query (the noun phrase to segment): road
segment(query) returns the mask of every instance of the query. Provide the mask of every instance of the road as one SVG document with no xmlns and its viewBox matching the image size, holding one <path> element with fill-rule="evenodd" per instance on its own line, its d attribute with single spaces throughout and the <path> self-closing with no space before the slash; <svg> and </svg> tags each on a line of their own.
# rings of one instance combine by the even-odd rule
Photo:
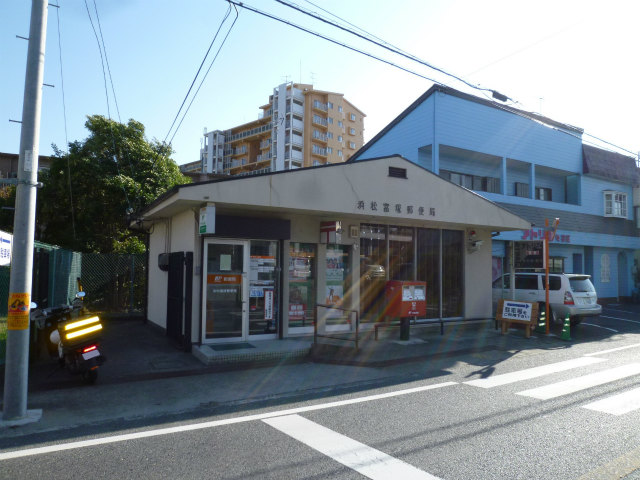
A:
<svg viewBox="0 0 640 480">
<path fill-rule="evenodd" d="M 430 372 L 427 362 L 392 367 L 408 381 L 320 398 L 306 398 L 283 405 L 267 404 L 231 411 L 200 410 L 148 422 L 141 420 L 115 426 L 89 425 L 57 437 L 55 432 L 0 442 L 0 479 L 77 478 L 129 478 L 320 479 L 329 478 L 352 479 L 600 479 L 640 479 L 640 318 L 623 307 L 610 307 L 600 318 L 586 322 L 572 332 L 583 341 L 574 343 L 556 342 L 517 351 L 488 351 L 464 355 L 438 376 Z"/>
</svg>

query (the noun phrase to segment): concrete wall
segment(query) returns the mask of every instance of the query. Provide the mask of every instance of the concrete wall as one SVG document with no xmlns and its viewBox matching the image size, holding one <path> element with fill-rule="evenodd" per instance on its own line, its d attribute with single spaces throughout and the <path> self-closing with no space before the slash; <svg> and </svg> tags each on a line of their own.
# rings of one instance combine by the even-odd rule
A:
<svg viewBox="0 0 640 480">
<path fill-rule="evenodd" d="M 464 314 L 465 318 L 490 318 L 492 315 L 492 288 L 490 279 L 492 274 L 492 255 L 491 232 L 484 230 L 477 230 L 477 239 L 483 241 L 483 243 L 476 252 L 470 252 L 466 247 L 464 254 L 465 261 L 464 266 L 465 297 Z"/>
</svg>

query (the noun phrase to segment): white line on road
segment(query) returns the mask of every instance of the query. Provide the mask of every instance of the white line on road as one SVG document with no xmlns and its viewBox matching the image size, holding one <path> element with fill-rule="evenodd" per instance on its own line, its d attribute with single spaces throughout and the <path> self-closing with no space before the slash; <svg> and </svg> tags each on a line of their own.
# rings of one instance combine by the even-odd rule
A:
<svg viewBox="0 0 640 480">
<path fill-rule="evenodd" d="M 200 423 L 184 425 L 159 429 L 142 431 L 133 433 L 104 437 L 87 440 L 5 452 L 0 453 L 0 461 L 5 460 L 42 454 L 106 444 L 171 434 L 217 427 L 221 426 L 266 419 L 285 415 L 301 413 L 355 404 L 416 393 L 427 391 L 457 384 L 457 382 L 444 382 L 437 384 L 424 386 L 338 401 L 319 404 L 258 414 Z"/>
<path fill-rule="evenodd" d="M 638 321 L 627 319 L 616 317 L 607 316 L 603 315 L 600 315 L 601 318 L 605 318 L 610 319 L 632 323 L 640 324 L 640 321 Z"/>
<path fill-rule="evenodd" d="M 582 357 L 574 359 L 527 369 L 480 379 L 464 382 L 466 384 L 483 388 L 490 388 L 529 379 L 540 377 L 545 375 L 564 371 L 575 368 L 591 365 L 607 359 L 589 358 Z"/>
<path fill-rule="evenodd" d="M 399 479 L 406 480 L 438 480 L 438 478 L 403 461 L 390 456 L 382 452 L 302 417 L 298 415 L 289 415 L 280 417 L 262 420 L 267 424 L 306 445 L 342 464 L 373 480 Z"/>
<path fill-rule="evenodd" d="M 582 406 L 584 408 L 614 415 L 620 415 L 628 413 L 635 410 L 640 409 L 640 387 L 629 391 Z"/>
<path fill-rule="evenodd" d="M 635 348 L 640 347 L 640 343 L 636 344 L 634 344 L 615 348 L 583 355 L 588 357 L 592 356 L 597 356 L 605 354 L 619 351 L 631 348 Z"/>
<path fill-rule="evenodd" d="M 640 374 L 640 363 L 633 363 L 576 378 L 575 378 L 541 387 L 528 390 L 516 393 L 519 395 L 531 397 L 545 400 L 577 392 L 589 388 L 611 382 L 634 375 Z"/>
<path fill-rule="evenodd" d="M 596 327 L 608 330 L 613 332 L 617 333 L 620 331 L 610 328 L 599 325 L 593 324 L 591 323 L 581 322 L 581 325 L 584 325 Z"/>
</svg>

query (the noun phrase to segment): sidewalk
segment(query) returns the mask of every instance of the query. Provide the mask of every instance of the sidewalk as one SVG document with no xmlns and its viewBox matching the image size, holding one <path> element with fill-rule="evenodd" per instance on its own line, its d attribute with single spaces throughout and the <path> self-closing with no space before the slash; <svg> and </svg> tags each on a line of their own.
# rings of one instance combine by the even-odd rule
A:
<svg viewBox="0 0 640 480">
<path fill-rule="evenodd" d="M 332 341 L 333 345 L 321 344 L 312 349 L 313 336 L 297 340 L 280 340 L 265 342 L 251 342 L 247 349 L 220 350 L 219 361 L 207 366 L 192 354 L 176 349 L 162 332 L 140 321 L 111 320 L 106 323 L 101 349 L 108 359 L 101 368 L 95 385 L 84 385 L 80 378 L 58 368 L 55 360 L 40 361 L 31 366 L 29 373 L 28 409 L 43 409 L 41 421 L 16 428 L 2 430 L 11 437 L 117 420 L 156 417 L 207 407 L 211 408 L 258 404 L 265 401 L 284 401 L 325 394 L 332 391 L 363 390 L 381 384 L 395 384 L 413 381 L 410 372 L 420 372 L 420 378 L 448 375 L 447 369 L 459 359 L 494 350 L 497 354 L 515 349 L 540 348 L 559 342 L 557 338 L 539 338 L 525 339 L 522 330 L 513 330 L 507 336 L 494 329 L 494 320 L 447 324 L 441 336 L 439 324 L 424 328 L 412 328 L 410 341 L 400 341 L 398 328 L 382 332 L 378 341 L 373 339 L 373 332 L 365 332 L 358 351 L 343 342 Z M 5 382 L 2 368 L 2 388 Z M 280 351 L 273 350 L 274 343 Z"/>
</svg>

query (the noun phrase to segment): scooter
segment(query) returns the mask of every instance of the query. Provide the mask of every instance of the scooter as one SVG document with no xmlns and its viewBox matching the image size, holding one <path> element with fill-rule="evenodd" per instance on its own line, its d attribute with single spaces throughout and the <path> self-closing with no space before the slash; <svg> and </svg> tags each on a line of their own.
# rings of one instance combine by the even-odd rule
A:
<svg viewBox="0 0 640 480">
<path fill-rule="evenodd" d="M 81 291 L 77 295 L 71 305 L 64 305 L 35 311 L 33 317 L 39 336 L 45 343 L 49 355 L 58 359 L 59 364 L 72 374 L 80 374 L 86 383 L 94 383 L 97 378 L 99 366 L 103 364 L 105 360 L 99 349 L 99 342 L 103 328 L 99 317 L 87 313 L 83 305 L 83 299 L 86 293 Z"/>
</svg>

